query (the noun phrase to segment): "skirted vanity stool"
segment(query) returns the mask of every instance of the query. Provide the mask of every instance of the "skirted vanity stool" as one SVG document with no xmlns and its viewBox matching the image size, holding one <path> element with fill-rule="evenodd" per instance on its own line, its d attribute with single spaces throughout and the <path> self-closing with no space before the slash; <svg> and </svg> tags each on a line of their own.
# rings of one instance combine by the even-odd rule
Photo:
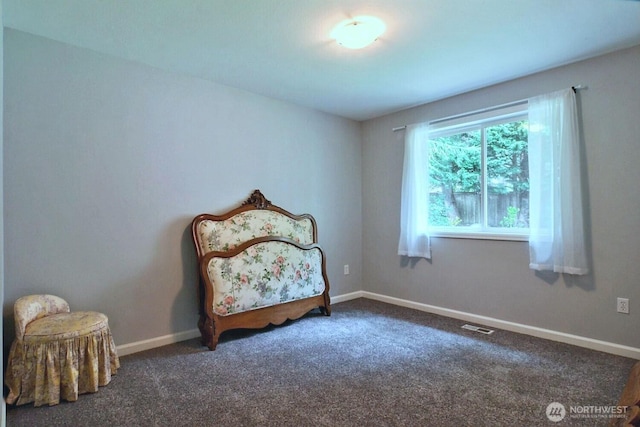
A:
<svg viewBox="0 0 640 427">
<path fill-rule="evenodd" d="M 18 299 L 14 305 L 16 338 L 11 347 L 4 381 L 9 388 L 9 393 L 6 399 L 7 403 L 20 405 L 34 402 L 35 406 L 58 404 L 61 398 L 70 401 L 76 401 L 79 394 L 97 392 L 99 386 L 107 385 L 120 366 L 115 346 L 108 324 L 108 318 L 104 314 L 90 311 L 70 312 L 69 305 L 64 299 L 51 295 L 30 295 Z"/>
</svg>

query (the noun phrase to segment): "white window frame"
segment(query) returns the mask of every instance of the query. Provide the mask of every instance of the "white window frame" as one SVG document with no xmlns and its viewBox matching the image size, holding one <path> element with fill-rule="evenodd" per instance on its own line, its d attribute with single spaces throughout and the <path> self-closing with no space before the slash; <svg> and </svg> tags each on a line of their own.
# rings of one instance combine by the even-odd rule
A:
<svg viewBox="0 0 640 427">
<path fill-rule="evenodd" d="M 528 119 L 528 106 L 526 101 L 503 107 L 498 107 L 478 112 L 460 115 L 453 118 L 434 121 L 430 123 L 430 139 L 455 134 L 467 130 L 481 128 L 500 123 Z M 486 175 L 486 144 L 484 131 L 482 131 L 481 161 L 482 165 L 481 185 L 483 190 L 482 195 L 482 218 L 483 224 L 477 227 L 462 227 L 428 226 L 429 235 L 433 237 L 499 240 L 522 241 L 529 241 L 529 228 L 503 228 L 486 226 L 487 206 L 487 195 L 485 183 Z"/>
</svg>

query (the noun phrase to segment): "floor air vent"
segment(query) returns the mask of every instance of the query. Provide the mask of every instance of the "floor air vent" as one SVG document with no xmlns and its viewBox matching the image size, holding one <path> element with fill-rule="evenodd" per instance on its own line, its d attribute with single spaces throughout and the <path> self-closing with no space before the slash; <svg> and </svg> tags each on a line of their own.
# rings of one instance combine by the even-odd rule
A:
<svg viewBox="0 0 640 427">
<path fill-rule="evenodd" d="M 466 324 L 461 327 L 465 329 L 477 332 L 488 335 L 494 333 L 494 330 L 489 329 L 472 325 Z"/>
</svg>

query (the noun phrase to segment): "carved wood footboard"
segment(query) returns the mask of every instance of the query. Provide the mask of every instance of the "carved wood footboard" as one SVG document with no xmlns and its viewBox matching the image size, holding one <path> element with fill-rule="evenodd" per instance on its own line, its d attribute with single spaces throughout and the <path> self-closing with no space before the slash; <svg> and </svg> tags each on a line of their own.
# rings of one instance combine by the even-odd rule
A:
<svg viewBox="0 0 640 427">
<path fill-rule="evenodd" d="M 270 203 L 257 189 L 242 206 L 222 215 L 203 214 L 196 217 L 192 224 L 192 232 L 200 266 L 199 298 L 200 302 L 200 319 L 198 323 L 204 345 L 214 350 L 222 332 L 230 329 L 245 328 L 262 328 L 270 324 L 278 325 L 289 319 L 297 319 L 317 307 L 326 315 L 330 315 L 329 283 L 327 279 L 324 254 L 317 242 L 316 222 L 311 215 L 295 215 Z"/>
</svg>

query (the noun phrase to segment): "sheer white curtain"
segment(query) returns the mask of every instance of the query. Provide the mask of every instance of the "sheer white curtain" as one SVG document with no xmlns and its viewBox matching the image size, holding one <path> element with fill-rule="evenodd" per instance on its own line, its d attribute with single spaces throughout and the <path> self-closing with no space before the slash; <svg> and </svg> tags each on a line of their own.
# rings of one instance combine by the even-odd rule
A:
<svg viewBox="0 0 640 427">
<path fill-rule="evenodd" d="M 429 176 L 428 167 L 429 150 L 428 137 L 429 127 L 427 123 L 407 126 L 405 132 L 404 166 L 403 170 L 401 204 L 401 229 L 398 250 L 398 254 L 413 257 L 431 258 L 430 239 L 427 231 L 428 219 Z"/>
<path fill-rule="evenodd" d="M 583 206 L 581 178 L 580 151 L 579 146 L 580 140 L 575 93 L 572 89 L 567 89 L 529 99 L 529 132 L 530 230 L 529 246 L 530 250 L 530 269 L 543 270 L 580 275 L 588 273 L 589 269 L 585 247 L 585 237 L 583 221 Z"/>
</svg>

